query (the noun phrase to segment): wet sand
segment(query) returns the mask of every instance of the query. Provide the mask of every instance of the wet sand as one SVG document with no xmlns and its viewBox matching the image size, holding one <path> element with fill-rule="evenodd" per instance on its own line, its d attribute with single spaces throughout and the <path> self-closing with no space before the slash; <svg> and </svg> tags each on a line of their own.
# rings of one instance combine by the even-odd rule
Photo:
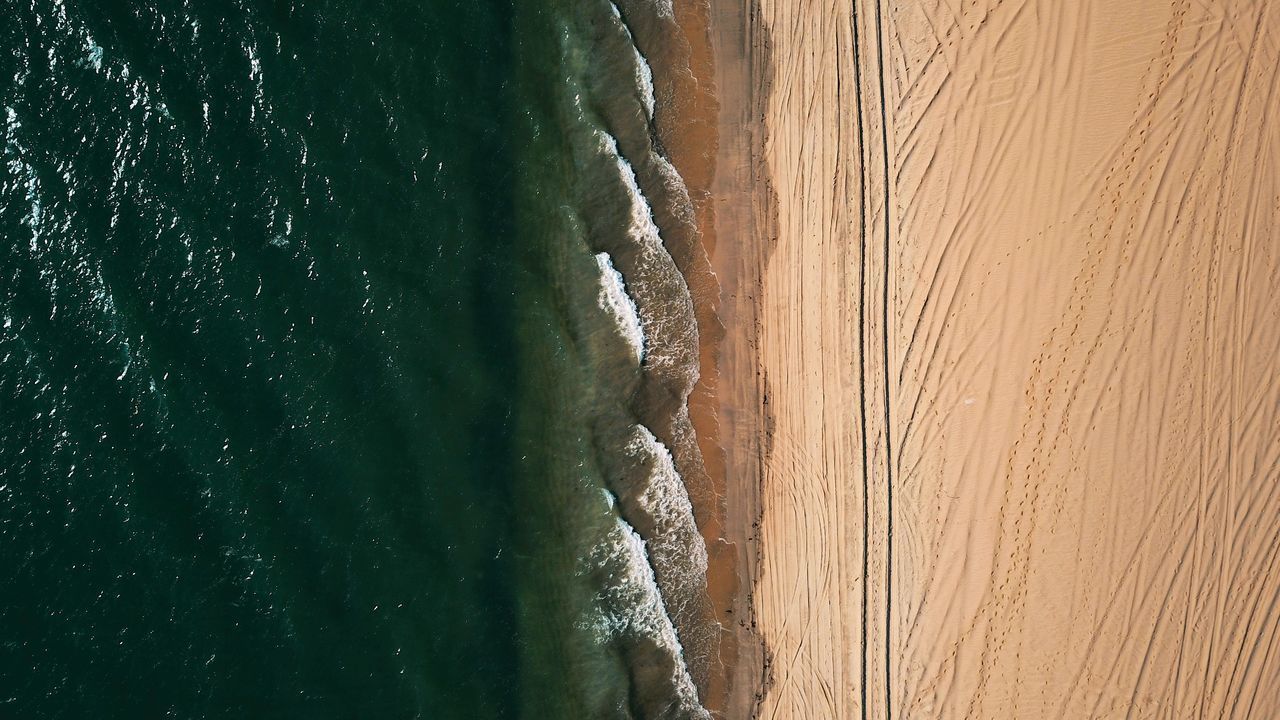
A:
<svg viewBox="0 0 1280 720">
<path fill-rule="evenodd" d="M 640 23 L 633 25 L 638 43 L 653 69 L 655 87 L 661 99 L 653 131 L 686 185 L 695 210 L 696 236 L 687 239 L 669 231 L 663 235 L 689 285 L 699 328 L 699 379 L 687 401 L 706 476 L 696 482 L 685 473 L 698 524 L 708 550 L 708 592 L 716 618 L 723 628 L 718 646 L 718 660 L 698 686 L 703 705 L 718 717 L 748 717 L 750 712 L 739 697 L 759 687 L 758 643 L 753 643 L 748 627 L 737 619 L 750 617 L 741 558 L 747 546 L 745 535 L 726 523 L 739 515 L 728 510 L 726 458 L 721 439 L 720 356 L 725 333 L 722 318 L 722 287 L 710 259 L 717 254 L 721 233 L 730 238 L 725 248 L 729 253 L 735 242 L 731 219 L 718 219 L 719 193 L 712 191 L 720 176 L 720 103 L 717 88 L 719 63 L 713 51 L 712 17 L 719 9 L 707 2 L 675 2 L 673 19 L 650 26 Z M 628 9 L 632 0 L 623 0 L 622 7 Z"/>
<path fill-rule="evenodd" d="M 714 60 L 714 88 L 718 100 L 714 173 L 710 187 L 711 220 L 718 242 L 708 251 L 720 288 L 718 315 L 724 329 L 715 357 L 719 381 L 715 396 L 724 483 L 725 522 L 722 530 L 735 570 L 734 590 L 724 616 L 726 628 L 733 633 L 734 654 L 727 666 L 728 693 L 723 710 L 723 718 L 753 718 L 763 693 L 766 661 L 754 611 L 755 579 L 758 575 L 761 472 L 767 437 L 762 373 L 758 362 L 761 276 L 767 261 L 772 207 L 768 192 L 768 179 L 762 153 L 764 136 L 763 110 L 767 89 L 768 49 L 762 26 L 747 2 L 711 1 L 707 36 Z"/>
<path fill-rule="evenodd" d="M 759 717 L 1270 717 L 1280 713 L 1280 654 L 1275 653 L 1280 543 L 1280 384 L 1275 357 L 1280 347 L 1280 156 L 1276 145 L 1280 12 L 1261 0 L 1192 2 L 1009 1 L 816 3 L 805 0 L 715 1 L 711 25 L 721 110 L 714 190 L 717 238 L 712 258 L 722 289 L 718 433 L 725 453 L 727 536 L 742 536 L 739 557 L 754 618 L 769 661 L 744 653 L 726 717 L 747 717 L 762 687 Z M 764 683 L 751 692 L 752 668 L 765 667 Z"/>
</svg>

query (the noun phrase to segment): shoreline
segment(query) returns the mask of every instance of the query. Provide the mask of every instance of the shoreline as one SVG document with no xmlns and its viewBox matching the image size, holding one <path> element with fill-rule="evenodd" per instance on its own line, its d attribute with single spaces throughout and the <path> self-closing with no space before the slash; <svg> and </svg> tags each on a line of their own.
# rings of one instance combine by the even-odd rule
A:
<svg viewBox="0 0 1280 720">
<path fill-rule="evenodd" d="M 654 134 L 683 180 L 693 203 L 697 230 L 688 247 L 676 236 L 672 255 L 685 258 L 683 271 L 694 303 L 699 332 L 699 379 L 686 403 L 704 465 L 709 493 L 690 492 L 708 554 L 708 594 L 720 628 L 719 662 L 702 689 L 702 703 L 716 718 L 754 718 L 763 694 L 764 649 L 758 637 L 752 600 L 758 549 L 755 533 L 759 512 L 764 406 L 757 364 L 759 286 L 764 256 L 759 230 L 766 226 L 765 202 L 758 196 L 762 183 L 763 99 L 759 63 L 764 54 L 753 12 L 724 0 L 675 3 L 673 21 L 679 33 L 661 37 L 650 28 L 636 27 L 637 38 L 653 70 L 656 87 L 668 89 L 670 100 L 659 105 Z"/>
<path fill-rule="evenodd" d="M 875 66 L 874 26 L 848 9 L 791 8 L 761 0 L 706 0 L 677 8 L 677 21 L 696 58 L 701 37 L 704 63 L 692 62 L 673 116 L 658 119 L 658 134 L 694 199 L 701 248 L 709 262 L 710 284 L 688 277 L 702 332 L 711 317 L 715 334 L 700 333 L 701 378 L 688 403 L 717 507 L 696 508 L 709 552 L 708 584 L 713 606 L 722 626 L 721 675 L 712 678 L 702 703 L 718 718 L 765 717 L 852 716 L 886 692 L 884 657 L 888 576 L 886 489 L 875 484 L 887 466 L 882 317 L 885 283 L 882 191 L 884 180 L 871 171 L 883 161 L 875 77 L 859 71 Z M 825 55 L 812 37 L 834 36 L 837 52 Z M 803 92 L 774 93 L 777 75 Z M 856 78 L 858 103 L 847 96 Z"/>
<path fill-rule="evenodd" d="M 709 553 L 708 592 L 721 627 L 720 672 L 711 677 L 702 702 L 717 718 L 755 718 L 763 698 L 767 668 L 766 651 L 758 633 L 753 597 L 757 578 L 762 471 L 767 449 L 767 409 L 759 356 L 761 282 L 768 253 L 764 240 L 774 220 L 763 159 L 764 104 L 767 93 L 767 48 L 758 14 L 744 3 L 705 0 L 678 4 L 675 11 L 683 42 L 663 41 L 668 53 L 651 55 L 656 74 L 671 73 L 676 112 L 658 117 L 657 134 L 694 200 L 698 244 L 707 265 L 695 265 L 686 276 L 699 320 L 700 378 L 687 402 L 714 498 L 696 509 Z"/>
</svg>

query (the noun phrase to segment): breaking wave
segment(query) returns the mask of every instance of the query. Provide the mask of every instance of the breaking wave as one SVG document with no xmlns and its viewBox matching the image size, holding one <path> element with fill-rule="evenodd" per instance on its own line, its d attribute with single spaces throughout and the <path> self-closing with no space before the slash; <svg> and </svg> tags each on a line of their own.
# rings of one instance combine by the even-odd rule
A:
<svg viewBox="0 0 1280 720">
<path fill-rule="evenodd" d="M 654 73 L 634 40 L 620 7 L 607 0 L 588 4 L 564 36 L 569 85 L 561 105 L 575 175 L 572 213 L 591 256 L 591 267 L 570 271 L 568 282 L 583 285 L 569 294 L 582 300 L 568 305 L 593 378 L 586 421 L 613 518 L 597 540 L 578 557 L 578 575 L 588 578 L 597 592 L 578 620 L 578 628 L 623 656 L 630 681 L 630 713 L 640 718 L 709 718 L 698 697 L 715 655 L 719 629 L 707 593 L 708 552 L 697 522 L 684 474 L 702 472 L 702 462 L 689 421 L 686 401 L 698 378 L 698 329 L 693 298 L 663 229 L 686 234 L 693 225 L 693 207 L 683 182 L 652 136 L 657 102 Z M 661 16 L 662 8 L 655 4 L 643 11 Z"/>
<path fill-rule="evenodd" d="M 632 671 L 640 688 L 664 685 L 675 690 L 671 695 L 654 702 L 654 694 L 648 693 L 646 717 L 710 719 L 710 715 L 699 703 L 697 691 L 683 661 L 683 650 L 655 578 L 644 539 L 621 516 L 604 543 L 597 545 L 586 559 L 591 569 L 607 572 L 608 579 L 596 597 L 599 612 L 585 621 L 600 643 L 620 643 L 630 656 Z"/>
<path fill-rule="evenodd" d="M 621 333 L 632 349 L 637 363 L 643 361 L 644 351 L 644 337 L 635 303 L 626 292 L 623 276 L 613 265 L 607 252 L 600 252 L 595 255 L 601 275 L 601 287 L 599 295 L 599 306 L 613 317 Z"/>
</svg>

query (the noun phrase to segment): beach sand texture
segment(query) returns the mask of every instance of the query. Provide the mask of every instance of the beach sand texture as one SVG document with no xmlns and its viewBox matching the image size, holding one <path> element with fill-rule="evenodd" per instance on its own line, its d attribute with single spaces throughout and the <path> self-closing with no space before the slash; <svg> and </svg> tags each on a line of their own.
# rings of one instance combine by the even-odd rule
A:
<svg viewBox="0 0 1280 720">
<path fill-rule="evenodd" d="M 757 498 L 730 495 L 730 513 L 758 508 L 753 595 L 755 618 L 769 657 L 761 718 L 929 718 L 1274 717 L 1280 714 L 1278 464 L 1280 460 L 1280 122 L 1280 8 L 1263 0 L 896 0 L 841 2 L 760 0 L 739 22 L 769 63 L 750 62 L 766 133 L 761 154 L 769 182 L 750 207 L 756 244 L 715 261 L 725 287 L 745 296 L 751 284 L 725 277 L 762 258 L 754 321 L 726 322 L 724 414 L 729 473 L 762 456 Z M 766 431 L 762 448 L 742 439 L 753 426 Z M 733 371 L 750 354 L 756 373 Z M 730 297 L 726 312 L 749 313 Z"/>
</svg>

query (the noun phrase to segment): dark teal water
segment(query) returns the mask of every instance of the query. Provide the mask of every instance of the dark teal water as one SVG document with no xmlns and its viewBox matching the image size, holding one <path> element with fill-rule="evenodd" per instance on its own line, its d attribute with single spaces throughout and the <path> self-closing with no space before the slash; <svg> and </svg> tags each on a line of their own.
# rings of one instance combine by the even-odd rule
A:
<svg viewBox="0 0 1280 720">
<path fill-rule="evenodd" d="M 566 303 L 591 303 L 597 290 L 573 291 L 574 269 L 589 278 L 592 248 L 571 205 L 581 169 L 564 103 L 575 12 L 607 12 L 608 4 L 486 0 L 229 2 L 0 0 L 0 113 L 3 117 L 0 211 L 0 718 L 157 717 L 358 718 L 619 717 L 645 714 L 636 693 L 636 654 L 583 621 L 616 571 L 588 555 L 616 523 L 583 399 L 598 381 Z"/>
</svg>

